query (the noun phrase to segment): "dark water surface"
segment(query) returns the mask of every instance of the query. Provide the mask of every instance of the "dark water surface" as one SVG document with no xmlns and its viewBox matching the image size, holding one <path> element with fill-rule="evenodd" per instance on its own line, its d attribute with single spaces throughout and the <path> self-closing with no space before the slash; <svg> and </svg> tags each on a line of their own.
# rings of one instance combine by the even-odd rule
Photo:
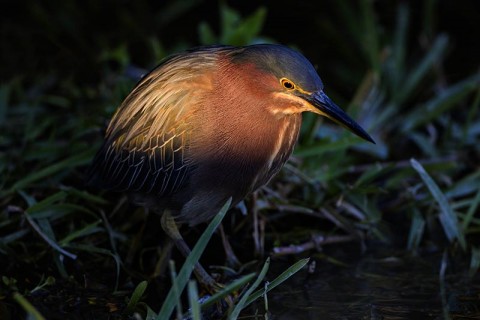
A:
<svg viewBox="0 0 480 320">
<path fill-rule="evenodd" d="M 346 266 L 334 265 L 323 260 L 317 261 L 316 270 L 310 274 L 296 275 L 287 283 L 269 292 L 268 301 L 271 319 L 421 319 L 445 319 L 444 312 L 452 319 L 480 319 L 480 282 L 478 277 L 472 279 L 467 276 L 468 265 L 455 270 L 454 264 L 447 261 L 443 294 L 440 278 L 441 254 L 426 258 L 394 255 L 389 256 L 374 254 L 350 263 Z"/>
</svg>

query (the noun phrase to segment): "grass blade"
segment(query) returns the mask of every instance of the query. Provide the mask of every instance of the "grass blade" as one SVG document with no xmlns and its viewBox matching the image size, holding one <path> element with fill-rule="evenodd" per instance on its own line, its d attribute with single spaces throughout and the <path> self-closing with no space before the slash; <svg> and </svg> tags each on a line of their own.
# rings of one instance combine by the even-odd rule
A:
<svg viewBox="0 0 480 320">
<path fill-rule="evenodd" d="M 114 291 L 116 291 L 118 287 L 118 283 L 120 274 L 120 268 L 122 264 L 122 262 L 120 258 L 117 254 L 112 252 L 109 250 L 93 246 L 94 245 L 88 245 L 69 243 L 71 244 L 65 245 L 69 248 L 72 248 L 77 250 L 81 250 L 86 252 L 102 254 L 108 256 L 112 257 L 115 262 L 116 268 L 116 280 L 115 284 Z"/>
<path fill-rule="evenodd" d="M 41 320 L 45 320 L 45 319 L 39 311 L 24 297 L 20 293 L 16 292 L 13 295 L 14 300 L 18 303 L 29 316 L 28 319 Z"/>
<path fill-rule="evenodd" d="M 475 212 L 477 212 L 477 209 L 480 203 L 480 190 L 478 190 L 471 204 L 463 221 L 463 222 L 462 226 L 464 231 L 467 231 L 470 224 L 473 218 L 474 218 Z"/>
<path fill-rule="evenodd" d="M 30 216 L 27 212 L 23 212 L 27 220 L 32 227 L 40 236 L 46 242 L 54 249 L 64 255 L 74 260 L 78 257 L 74 254 L 69 252 L 60 247 L 55 241 L 48 236 L 46 234 L 42 229 Z"/>
<path fill-rule="evenodd" d="M 413 112 L 404 119 L 401 130 L 406 133 L 419 126 L 428 123 L 434 119 L 436 119 L 450 108 L 457 106 L 459 102 L 469 94 L 475 90 L 477 90 L 480 84 L 480 74 L 476 74 L 468 78 L 451 86 L 443 91 L 434 98 L 428 101 L 425 105 Z"/>
<path fill-rule="evenodd" d="M 196 283 L 194 280 L 190 280 L 188 284 L 188 294 L 190 307 L 191 311 L 191 315 L 193 320 L 201 320 L 200 306 L 199 302 L 198 291 Z"/>
<path fill-rule="evenodd" d="M 244 309 L 247 305 L 247 301 L 250 295 L 259 285 L 264 278 L 269 268 L 270 262 L 270 258 L 267 258 L 267 259 L 260 273 L 254 283 L 249 287 L 237 304 L 229 316 L 229 319 L 237 319 L 242 309 Z"/>
<path fill-rule="evenodd" d="M 231 199 L 229 199 L 212 221 L 210 223 L 207 228 L 201 236 L 189 256 L 186 260 L 176 278 L 177 287 L 181 293 L 186 286 L 195 265 L 198 261 L 205 248 L 214 232 L 222 220 L 229 208 L 231 203 Z M 158 320 L 165 319 L 169 319 L 175 307 L 175 295 L 172 287 L 169 292 L 156 319 Z"/>
<path fill-rule="evenodd" d="M 146 289 L 148 284 L 147 281 L 141 281 L 136 287 L 129 301 L 125 310 L 125 314 L 132 314 L 137 305 L 140 300 Z"/>
<path fill-rule="evenodd" d="M 176 319 L 182 319 L 182 311 L 183 309 L 181 299 L 181 293 L 178 288 L 178 283 L 176 280 L 177 275 L 176 272 L 175 262 L 171 259 L 169 262 L 170 275 L 171 277 L 173 294 L 175 298 L 176 314 Z"/>
<path fill-rule="evenodd" d="M 100 197 L 101 196 L 94 195 L 84 190 L 79 190 L 75 188 L 65 188 L 64 190 L 73 195 L 85 200 L 89 203 L 93 203 L 103 205 L 108 204 L 108 201 Z"/>
<path fill-rule="evenodd" d="M 262 289 L 255 292 L 249 296 L 244 306 L 244 308 L 263 295 L 276 287 L 285 281 L 296 273 L 304 267 L 308 263 L 309 257 L 304 259 L 300 260 L 291 266 L 270 283 L 269 284 L 267 289 Z"/>
<path fill-rule="evenodd" d="M 64 191 L 60 191 L 46 198 L 41 201 L 34 204 L 29 207 L 26 211 L 29 215 L 35 212 L 42 211 L 48 208 L 54 203 L 65 199 L 67 195 Z"/>
<path fill-rule="evenodd" d="M 453 211 L 448 201 L 447 197 L 443 194 L 438 186 L 430 176 L 419 162 L 414 159 L 410 160 L 412 166 L 417 172 L 427 186 L 430 192 L 434 198 L 437 202 L 440 208 L 440 213 L 439 217 L 447 238 L 451 241 L 457 238 L 461 246 L 465 251 L 466 247 L 466 244 L 463 232 L 459 229 L 458 219 L 456 215 Z"/>
<path fill-rule="evenodd" d="M 445 52 L 448 42 L 448 37 L 445 35 L 438 36 L 427 55 L 423 59 L 415 69 L 405 81 L 404 80 L 405 85 L 401 91 L 398 95 L 397 102 L 400 103 L 404 101 L 407 97 L 411 96 L 412 92 L 416 89 L 421 81 L 426 75 L 433 65 L 435 63 L 439 61 L 441 57 Z"/>
<path fill-rule="evenodd" d="M 17 190 L 22 189 L 37 181 L 42 179 L 53 175 L 67 168 L 71 168 L 89 163 L 91 160 L 91 151 L 87 152 L 73 156 L 57 163 L 53 164 L 30 175 L 16 182 L 6 193 L 11 193 Z"/>
<path fill-rule="evenodd" d="M 238 289 L 242 287 L 255 278 L 256 274 L 255 273 L 251 273 L 246 275 L 241 278 L 234 281 L 228 285 L 219 292 L 216 293 L 209 298 L 203 303 L 201 304 L 201 308 L 204 309 L 209 307 L 219 300 Z"/>
<path fill-rule="evenodd" d="M 411 221 L 411 225 L 408 238 L 407 246 L 408 250 L 412 251 L 417 249 L 420 243 L 423 236 L 425 224 L 425 220 L 417 208 L 413 208 L 413 216 Z"/>
</svg>

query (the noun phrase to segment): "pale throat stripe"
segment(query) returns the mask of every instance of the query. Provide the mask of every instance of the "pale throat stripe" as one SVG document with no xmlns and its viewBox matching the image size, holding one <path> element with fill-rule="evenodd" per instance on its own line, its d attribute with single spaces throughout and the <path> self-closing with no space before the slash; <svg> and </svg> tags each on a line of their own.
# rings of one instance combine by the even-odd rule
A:
<svg viewBox="0 0 480 320">
<path fill-rule="evenodd" d="M 271 169 L 273 162 L 277 157 L 283 144 L 284 139 L 285 137 L 285 133 L 289 124 L 289 121 L 284 120 L 281 126 L 277 136 L 277 139 L 274 146 L 273 152 L 272 152 L 268 162 L 268 169 Z"/>
</svg>

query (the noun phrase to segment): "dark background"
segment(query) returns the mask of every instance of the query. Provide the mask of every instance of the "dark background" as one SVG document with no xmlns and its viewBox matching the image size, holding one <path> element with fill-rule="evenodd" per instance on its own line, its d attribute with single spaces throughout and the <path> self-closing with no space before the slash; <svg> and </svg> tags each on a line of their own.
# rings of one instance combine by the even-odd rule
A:
<svg viewBox="0 0 480 320">
<path fill-rule="evenodd" d="M 174 51 L 176 47 L 199 45 L 197 28 L 200 22 L 208 22 L 218 33 L 219 27 L 219 10 L 217 1 L 68 1 L 2 1 L 1 53 L 3 82 L 18 76 L 33 79 L 39 73 L 54 72 L 63 77 L 77 77 L 82 80 L 97 81 L 102 75 L 99 68 L 99 55 L 105 50 L 123 45 L 127 46 L 131 63 L 146 68 L 152 67 L 154 58 L 146 43 L 147 38 L 157 37 L 168 52 Z M 298 47 L 311 59 L 325 78 L 332 79 L 335 75 L 335 61 L 340 60 L 352 68 L 353 77 L 366 70 L 359 65 L 358 40 L 350 33 L 342 18 L 341 6 L 346 6 L 333 0 L 317 1 L 290 1 L 281 0 L 256 2 L 228 1 L 228 5 L 237 10 L 244 16 L 251 13 L 260 6 L 267 7 L 267 19 L 261 33 L 281 43 Z M 432 23 L 427 27 L 430 34 L 447 33 L 451 41 L 446 67 L 447 75 L 455 81 L 477 69 L 480 50 L 478 42 L 480 3 L 474 0 L 453 1 L 439 0 L 435 2 L 435 16 L 431 17 Z M 385 37 L 389 36 L 385 31 L 394 27 L 399 2 L 408 4 L 410 11 L 409 42 L 413 47 L 418 41 L 418 32 L 425 27 L 424 8 L 429 1 L 374 1 L 378 22 L 383 28 L 377 31 Z M 343 87 L 339 80 L 335 85 L 348 93 L 348 87 Z M 351 1 L 348 6 L 359 7 L 359 1 Z"/>
<path fill-rule="evenodd" d="M 244 263 L 272 254 L 273 249 L 311 242 L 313 235 L 348 237 L 350 242 L 331 245 L 272 260 L 273 271 L 304 257 L 311 257 L 319 265 L 310 275 L 302 270 L 304 279 L 317 278 L 316 285 L 327 283 L 329 274 L 345 273 L 347 281 L 359 273 L 353 260 L 360 260 L 374 252 L 387 250 L 380 259 L 401 264 L 375 270 L 387 279 L 400 279 L 408 284 L 428 279 L 428 299 L 419 304 L 434 305 L 431 314 L 439 315 L 442 308 L 478 315 L 478 286 L 472 288 L 480 262 L 479 234 L 480 90 L 480 0 L 375 1 L 285 1 L 94 1 L 24 1 L 2 1 L 0 5 L 0 271 L 0 319 L 22 317 L 25 309 L 11 297 L 19 291 L 48 318 L 76 314 L 84 320 L 113 316 L 121 318 L 127 300 L 140 280 L 148 280 L 148 288 L 142 300 L 157 312 L 169 286 L 168 277 L 152 276 L 160 254 L 159 218 L 129 204 L 123 196 L 84 187 L 84 173 L 101 142 L 108 120 L 143 72 L 154 67 L 168 54 L 226 39 L 226 44 L 241 45 L 262 42 L 278 42 L 298 49 L 315 65 L 326 86 L 328 95 L 351 114 L 376 139 L 377 145 L 362 143 L 348 132 L 316 117 L 305 115 L 300 141 L 286 169 L 258 194 L 257 202 L 247 199 L 247 208 L 258 213 L 259 223 L 265 225 L 264 248 L 254 248 L 254 221 L 233 209 L 223 222 L 232 246 Z M 459 228 L 466 245 L 459 244 L 460 236 L 448 237 L 439 217 L 443 209 L 423 178 L 412 168 L 411 157 L 419 161 L 436 184 L 464 228 Z M 440 265 L 447 264 L 446 274 L 462 276 L 461 294 L 447 286 L 448 304 L 439 298 Z M 391 288 L 378 283 L 379 300 L 363 302 L 372 283 L 360 283 L 353 296 L 366 311 L 383 297 L 383 289 L 402 294 L 395 282 Z M 217 233 L 202 258 L 202 264 L 224 265 L 225 256 Z M 65 240 L 61 247 L 78 255 L 77 261 L 63 257 L 41 238 L 26 216 L 40 225 L 40 231 L 57 241 Z M 260 12 L 267 14 L 257 33 L 252 23 L 236 37 L 226 35 Z M 187 241 L 193 245 L 205 226 L 186 231 Z M 408 296 L 399 308 L 410 310 L 415 299 Z M 406 33 L 406 41 L 396 45 L 401 29 Z M 118 277 L 115 271 L 117 266 L 112 256 L 123 262 Z M 46 279 L 55 279 L 40 290 L 34 289 Z M 434 57 L 432 62 L 422 71 L 425 57 Z M 462 308 L 463 294 L 468 295 L 469 307 Z M 401 17 L 407 18 L 406 29 L 399 28 Z M 207 38 L 207 25 L 213 31 L 213 40 Z M 340 291 L 332 285 L 327 297 Z M 341 315 L 350 304 L 339 304 Z M 178 267 L 184 260 L 174 252 Z M 343 277 L 332 282 L 349 284 Z M 444 50 L 436 45 L 446 38 Z M 119 284 L 119 291 L 112 295 L 114 284 Z M 258 271 L 258 267 L 247 267 L 247 271 Z M 105 309 L 106 302 L 117 309 Z M 351 262 L 353 271 L 344 267 Z M 295 294 L 300 284 L 291 289 Z M 416 83 L 415 74 L 422 74 Z"/>
</svg>

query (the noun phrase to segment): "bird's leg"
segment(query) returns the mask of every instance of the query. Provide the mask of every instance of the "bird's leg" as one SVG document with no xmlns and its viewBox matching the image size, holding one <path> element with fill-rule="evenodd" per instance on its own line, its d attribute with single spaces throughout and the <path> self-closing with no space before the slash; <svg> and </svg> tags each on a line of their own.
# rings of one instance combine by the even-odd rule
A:
<svg viewBox="0 0 480 320">
<path fill-rule="evenodd" d="M 223 248 L 224 248 L 227 261 L 227 264 L 231 267 L 237 267 L 241 266 L 241 264 L 239 260 L 235 254 L 228 240 L 226 235 L 222 224 L 219 225 L 219 230 L 222 240 Z"/>
<path fill-rule="evenodd" d="M 163 213 L 161 221 L 162 227 L 169 237 L 173 240 L 175 245 L 185 258 L 190 255 L 191 251 L 181 235 L 174 219 L 169 210 L 165 210 L 165 212 Z M 196 276 L 199 281 L 208 288 L 215 291 L 219 286 L 218 284 L 201 265 L 200 263 L 196 263 L 194 270 Z"/>
</svg>

